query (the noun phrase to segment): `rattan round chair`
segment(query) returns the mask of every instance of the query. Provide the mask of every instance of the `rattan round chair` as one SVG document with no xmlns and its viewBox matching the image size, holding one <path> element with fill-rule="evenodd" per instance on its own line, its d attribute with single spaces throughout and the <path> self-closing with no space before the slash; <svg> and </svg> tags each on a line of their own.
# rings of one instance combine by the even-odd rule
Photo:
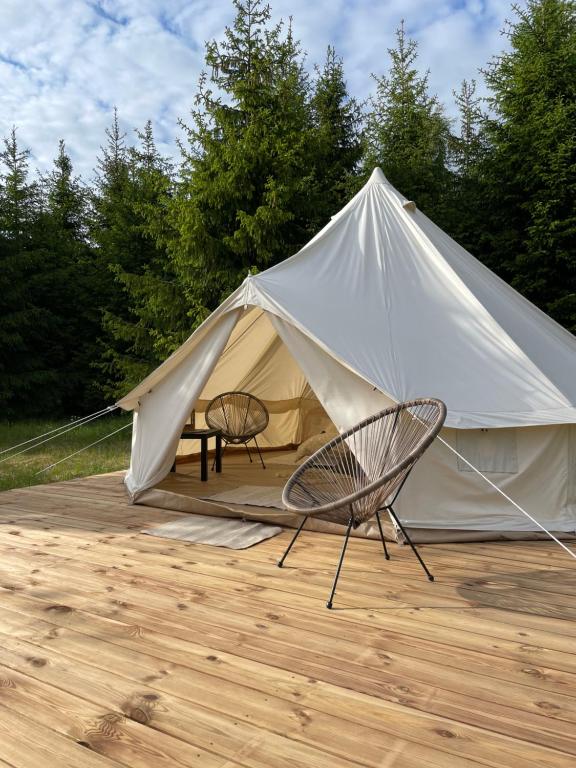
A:
<svg viewBox="0 0 576 768">
<path fill-rule="evenodd" d="M 256 439 L 257 435 L 265 430 L 269 421 L 269 414 L 265 405 L 255 396 L 245 392 L 233 391 L 218 395 L 208 404 L 205 414 L 205 420 L 210 429 L 220 429 L 225 451 L 226 445 L 245 445 L 251 463 L 252 458 L 248 444 L 252 439 L 255 443 L 263 468 L 266 468 Z"/>
<path fill-rule="evenodd" d="M 282 500 L 286 509 L 305 516 L 278 565 L 282 567 L 287 556 L 308 518 L 312 516 L 347 526 L 339 562 L 327 607 L 331 607 L 351 530 L 375 516 L 377 521 L 386 559 L 389 559 L 380 518 L 380 511 L 387 512 L 412 549 L 430 581 L 434 579 L 394 511 L 393 505 L 412 468 L 433 441 L 443 425 L 446 415 L 446 406 L 441 400 L 427 398 L 420 398 L 388 408 L 370 417 L 336 437 L 315 453 L 292 474 L 284 489 Z"/>
</svg>

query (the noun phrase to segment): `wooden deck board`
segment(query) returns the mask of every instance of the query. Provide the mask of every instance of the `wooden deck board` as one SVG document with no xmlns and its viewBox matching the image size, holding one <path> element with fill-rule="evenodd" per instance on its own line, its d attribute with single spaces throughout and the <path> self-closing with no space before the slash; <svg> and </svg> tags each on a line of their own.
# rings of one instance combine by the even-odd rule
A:
<svg viewBox="0 0 576 768">
<path fill-rule="evenodd" d="M 566 555 L 547 542 L 431 545 L 422 548 L 438 581 L 429 585 L 408 549 L 391 546 L 392 561 L 385 562 L 376 541 L 352 540 L 332 613 L 324 608 L 340 543 L 338 537 L 320 534 L 305 535 L 282 572 L 274 564 L 290 532 L 243 552 L 141 536 L 139 530 L 180 516 L 176 512 L 128 505 L 118 473 L 0 494 L 0 766 L 94 766 L 270 768 L 371 766 L 379 768 L 567 767 L 576 762 L 576 607 L 576 570 Z"/>
</svg>

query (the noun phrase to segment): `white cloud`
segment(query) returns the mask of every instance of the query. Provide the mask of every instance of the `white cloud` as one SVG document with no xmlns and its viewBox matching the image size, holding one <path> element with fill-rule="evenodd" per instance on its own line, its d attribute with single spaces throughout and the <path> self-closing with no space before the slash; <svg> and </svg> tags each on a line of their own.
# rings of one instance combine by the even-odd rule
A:
<svg viewBox="0 0 576 768">
<path fill-rule="evenodd" d="M 0 133 L 4 135 L 16 124 L 21 142 L 33 150 L 33 164 L 43 168 L 50 164 L 60 137 L 65 139 L 79 172 L 90 177 L 114 104 L 119 108 L 122 126 L 130 134 L 150 117 L 154 122 L 160 149 L 176 156 L 177 119 L 188 115 L 203 62 L 205 41 L 221 36 L 225 25 L 233 20 L 232 0 L 1 0 L 0 27 L 3 31 L 0 47 Z M 351 93 L 364 99 L 372 89 L 371 73 L 383 74 L 387 66 L 387 49 L 394 44 L 394 30 L 403 17 L 410 33 L 420 41 L 420 67 L 430 69 L 430 86 L 447 104 L 462 79 L 477 77 L 477 70 L 505 44 L 499 33 L 509 9 L 508 0 L 379 0 L 272 0 L 274 19 L 293 17 L 294 33 L 308 53 L 308 66 L 323 60 L 327 44 L 334 44 L 343 59 Z"/>
</svg>

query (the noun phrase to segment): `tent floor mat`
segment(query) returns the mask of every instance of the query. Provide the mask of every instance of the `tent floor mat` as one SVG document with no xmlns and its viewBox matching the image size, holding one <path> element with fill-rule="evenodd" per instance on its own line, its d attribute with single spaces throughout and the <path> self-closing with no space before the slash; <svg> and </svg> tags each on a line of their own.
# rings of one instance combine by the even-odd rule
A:
<svg viewBox="0 0 576 768">
<path fill-rule="evenodd" d="M 246 549 L 283 532 L 283 527 L 268 525 L 258 522 L 250 522 L 234 519 L 217 518 L 213 516 L 192 515 L 188 517 L 175 520 L 156 527 L 142 530 L 143 534 L 156 537 L 180 540 L 193 543 L 223 547 L 234 549 Z"/>
<path fill-rule="evenodd" d="M 282 502 L 283 486 L 275 486 L 243 485 L 230 490 L 211 495 L 202 496 L 203 500 L 211 501 L 278 509 L 284 511 L 284 506 Z"/>
</svg>

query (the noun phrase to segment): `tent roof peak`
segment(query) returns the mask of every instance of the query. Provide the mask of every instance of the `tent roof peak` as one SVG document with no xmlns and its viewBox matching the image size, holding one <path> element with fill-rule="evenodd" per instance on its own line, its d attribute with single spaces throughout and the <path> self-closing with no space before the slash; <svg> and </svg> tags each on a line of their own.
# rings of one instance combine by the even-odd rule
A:
<svg viewBox="0 0 576 768">
<path fill-rule="evenodd" d="M 385 184 L 389 184 L 389 183 L 381 168 L 379 167 L 375 167 L 369 179 L 368 183 Z"/>
</svg>

